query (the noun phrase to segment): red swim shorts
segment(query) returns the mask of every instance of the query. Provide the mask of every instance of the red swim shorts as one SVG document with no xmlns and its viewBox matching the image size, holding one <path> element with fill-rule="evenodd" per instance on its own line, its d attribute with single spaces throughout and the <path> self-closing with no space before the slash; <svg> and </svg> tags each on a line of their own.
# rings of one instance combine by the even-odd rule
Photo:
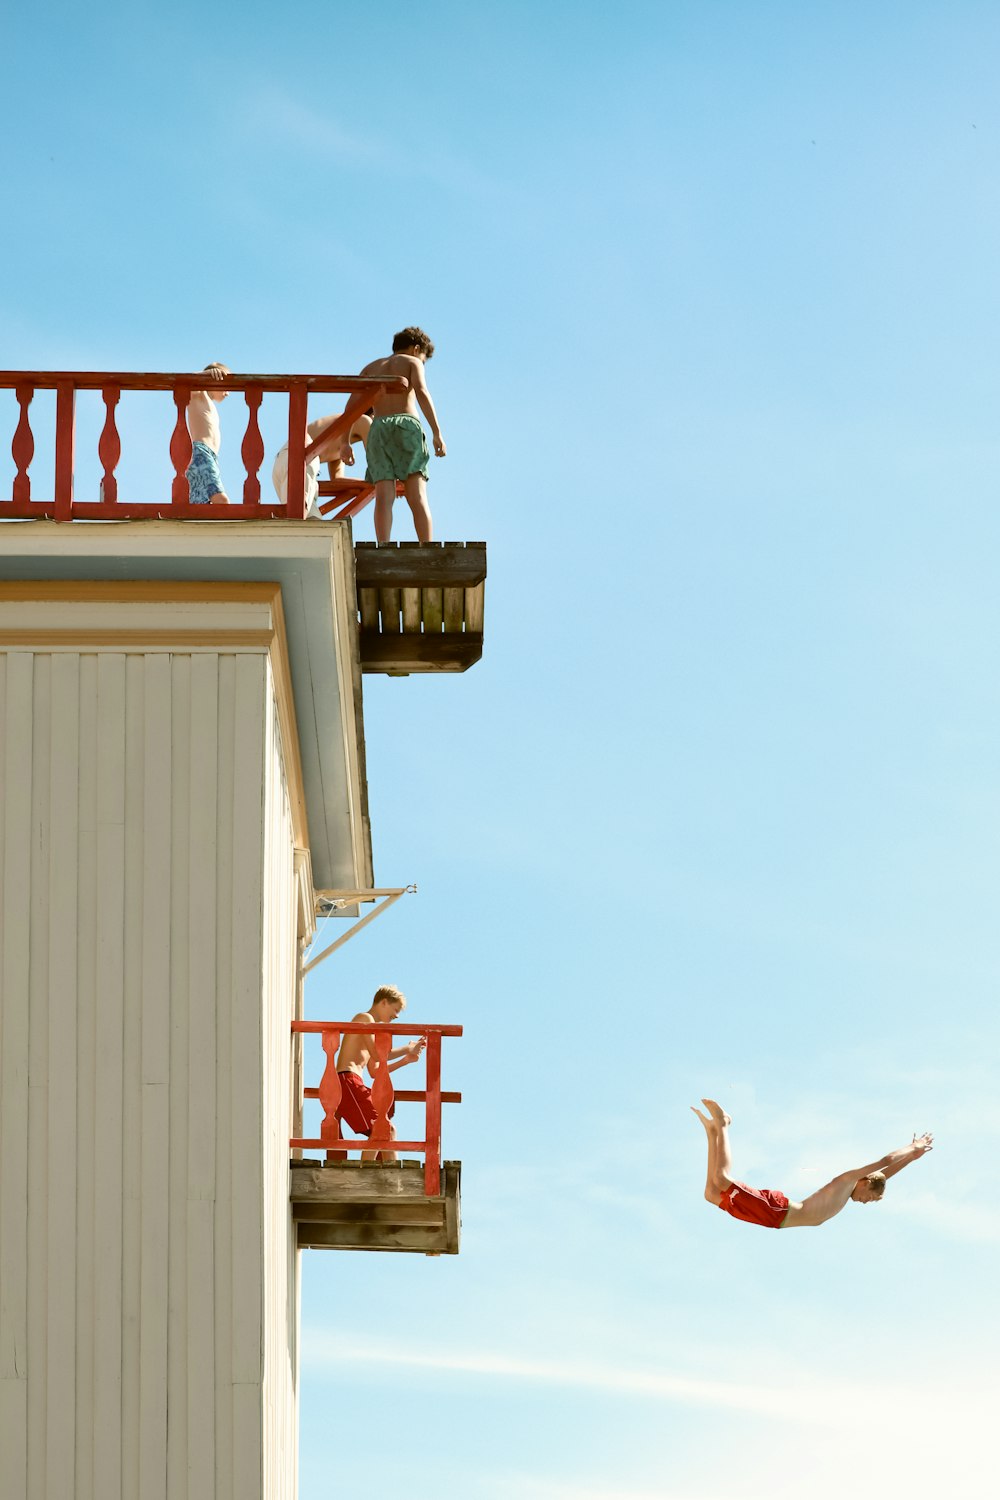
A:
<svg viewBox="0 0 1000 1500">
<path fill-rule="evenodd" d="M 371 1090 L 355 1072 L 347 1071 L 338 1074 L 342 1089 L 342 1095 L 340 1105 L 337 1111 L 337 1118 L 344 1121 L 355 1133 L 366 1137 L 370 1136 L 376 1113 L 371 1096 Z M 393 1102 L 389 1110 L 389 1119 L 393 1116 L 395 1106 Z"/>
<path fill-rule="evenodd" d="M 734 1218 L 765 1227 L 780 1228 L 789 1207 L 789 1198 L 779 1190 L 755 1189 L 741 1182 L 734 1181 L 719 1203 L 719 1207 Z"/>
</svg>

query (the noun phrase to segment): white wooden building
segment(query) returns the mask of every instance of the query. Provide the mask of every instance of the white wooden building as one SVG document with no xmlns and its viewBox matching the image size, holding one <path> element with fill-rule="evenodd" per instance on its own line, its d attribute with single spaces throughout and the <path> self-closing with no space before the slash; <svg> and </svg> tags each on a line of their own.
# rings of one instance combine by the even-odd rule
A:
<svg viewBox="0 0 1000 1500">
<path fill-rule="evenodd" d="M 31 520 L 0 532 L 0 1497 L 14 1500 L 292 1500 L 296 1493 L 298 1258 L 288 1200 L 293 1077 L 289 1025 L 299 1013 L 299 950 L 313 932 L 316 889 L 371 887 L 354 561 L 349 526 L 302 522 L 58 524 Z"/>
</svg>

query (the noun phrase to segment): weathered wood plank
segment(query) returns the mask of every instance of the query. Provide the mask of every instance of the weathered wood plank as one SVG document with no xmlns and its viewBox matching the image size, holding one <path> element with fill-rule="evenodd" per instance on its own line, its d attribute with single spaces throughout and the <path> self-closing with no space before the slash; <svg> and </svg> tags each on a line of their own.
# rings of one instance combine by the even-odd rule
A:
<svg viewBox="0 0 1000 1500">
<path fill-rule="evenodd" d="M 310 1200 L 306 1203 L 293 1203 L 293 1216 L 296 1222 L 325 1222 L 403 1224 L 420 1224 L 440 1227 L 444 1224 L 446 1213 L 445 1206 L 441 1198 L 425 1198 L 421 1201 L 400 1199 L 359 1202 Z"/>
<path fill-rule="evenodd" d="M 465 590 L 465 627 L 468 632 L 474 632 L 482 633 L 484 626 L 484 606 L 485 584 L 481 583 Z"/>
<path fill-rule="evenodd" d="M 375 1250 L 406 1251 L 420 1253 L 449 1253 L 444 1229 L 418 1225 L 401 1226 L 300 1222 L 297 1226 L 297 1241 L 300 1248 L 333 1248 L 349 1250 Z"/>
<path fill-rule="evenodd" d="M 314 1199 L 332 1201 L 338 1198 L 357 1199 L 424 1198 L 424 1179 L 422 1163 L 415 1166 L 352 1162 L 337 1162 L 322 1166 L 307 1162 L 293 1162 L 291 1169 L 291 1195 L 293 1202 Z"/>
<path fill-rule="evenodd" d="M 373 587 L 358 587 L 358 601 L 361 623 L 364 628 L 377 630 L 379 626 L 379 608 L 378 589 Z"/>
<path fill-rule="evenodd" d="M 358 543 L 355 547 L 356 573 L 358 583 L 382 586 L 441 586 L 470 587 L 484 581 L 487 575 L 486 542 L 469 542 L 465 543 L 436 543 L 412 545 Z"/>
<path fill-rule="evenodd" d="M 466 631 L 456 635 L 430 635 L 425 632 L 417 635 L 382 636 L 364 630 L 360 634 L 362 672 L 464 672 L 482 657 L 483 637 Z"/>
<path fill-rule="evenodd" d="M 459 1253 L 460 1247 L 461 1213 L 460 1207 L 461 1201 L 460 1192 L 461 1162 L 450 1161 L 443 1163 L 442 1176 L 442 1185 L 445 1204 L 445 1237 L 449 1253 Z"/>
<path fill-rule="evenodd" d="M 400 588 L 379 588 L 379 606 L 382 632 L 386 634 L 398 634 L 400 630 Z"/>
<path fill-rule="evenodd" d="M 416 587 L 405 587 L 400 590 L 403 626 L 404 633 L 418 633 L 421 629 L 421 590 Z"/>
<path fill-rule="evenodd" d="M 443 590 L 443 627 L 445 633 L 460 633 L 463 627 L 465 590 L 461 587 L 446 586 Z"/>
<path fill-rule="evenodd" d="M 443 624 L 443 589 L 439 587 L 425 587 L 421 590 L 422 598 L 422 611 L 425 633 L 429 635 L 440 634 Z"/>
</svg>

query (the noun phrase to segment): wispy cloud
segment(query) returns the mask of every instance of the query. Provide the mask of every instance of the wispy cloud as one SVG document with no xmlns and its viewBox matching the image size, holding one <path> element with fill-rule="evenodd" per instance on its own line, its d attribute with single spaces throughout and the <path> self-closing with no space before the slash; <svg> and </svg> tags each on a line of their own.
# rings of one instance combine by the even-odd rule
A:
<svg viewBox="0 0 1000 1500">
<path fill-rule="evenodd" d="M 386 156 L 385 147 L 376 135 L 348 128 L 333 113 L 307 105 L 291 94 L 272 85 L 263 85 L 253 98 L 253 124 L 259 129 L 264 129 L 273 141 L 300 148 L 306 161 L 314 161 L 319 175 L 323 159 L 332 157 L 369 163 Z M 322 180 L 316 182 L 317 192 L 322 192 Z"/>
<path fill-rule="evenodd" d="M 617 1485 L 593 1485 L 538 1479 L 526 1474 L 504 1474 L 496 1479 L 495 1494 L 505 1500 L 514 1494 L 521 1500 L 712 1500 L 702 1493 L 698 1497 L 660 1487 L 654 1489 Z"/>
<path fill-rule="evenodd" d="M 801 1425 L 837 1428 L 870 1422 L 874 1410 L 882 1423 L 904 1418 L 909 1425 L 923 1414 L 928 1424 L 939 1423 L 944 1409 L 960 1415 L 963 1423 L 991 1420 L 1000 1387 L 986 1388 L 977 1381 L 961 1392 L 953 1386 L 938 1390 L 923 1383 L 918 1387 L 810 1382 L 800 1378 L 778 1386 L 696 1378 L 673 1372 L 533 1359 L 491 1351 L 418 1351 L 385 1345 L 371 1345 L 363 1349 L 333 1333 L 319 1331 L 305 1338 L 305 1361 L 311 1368 L 338 1367 L 357 1369 L 358 1362 L 580 1389 L 669 1403 L 691 1404 L 729 1410 Z"/>
</svg>

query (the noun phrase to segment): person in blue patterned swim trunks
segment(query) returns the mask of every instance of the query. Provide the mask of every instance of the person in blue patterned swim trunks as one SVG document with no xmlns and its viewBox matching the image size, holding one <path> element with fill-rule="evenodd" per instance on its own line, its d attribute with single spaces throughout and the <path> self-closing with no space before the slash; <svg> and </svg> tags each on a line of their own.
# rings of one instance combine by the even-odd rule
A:
<svg viewBox="0 0 1000 1500">
<path fill-rule="evenodd" d="M 216 405 L 225 399 L 228 393 L 223 390 L 210 391 L 206 389 L 192 392 L 186 414 L 188 430 L 192 440 L 192 456 L 185 475 L 189 484 L 190 503 L 200 505 L 215 502 L 230 503 L 222 482 L 218 462 L 218 453 L 220 445 L 220 425 Z M 220 380 L 230 373 L 228 367 L 215 361 L 204 368 L 212 380 Z"/>
<path fill-rule="evenodd" d="M 445 457 L 446 449 L 434 406 L 424 378 L 424 364 L 434 353 L 434 345 L 422 329 L 412 326 L 394 335 L 391 356 L 372 361 L 361 372 L 362 376 L 405 377 L 409 388 L 405 392 L 387 394 L 375 400 L 374 415 L 367 441 L 367 480 L 375 485 L 375 529 L 378 542 L 390 540 L 397 481 L 403 481 L 405 497 L 411 509 L 418 542 L 430 542 L 433 538 L 433 523 L 426 496 L 429 454 L 417 406 L 430 424 L 436 457 Z"/>
</svg>

